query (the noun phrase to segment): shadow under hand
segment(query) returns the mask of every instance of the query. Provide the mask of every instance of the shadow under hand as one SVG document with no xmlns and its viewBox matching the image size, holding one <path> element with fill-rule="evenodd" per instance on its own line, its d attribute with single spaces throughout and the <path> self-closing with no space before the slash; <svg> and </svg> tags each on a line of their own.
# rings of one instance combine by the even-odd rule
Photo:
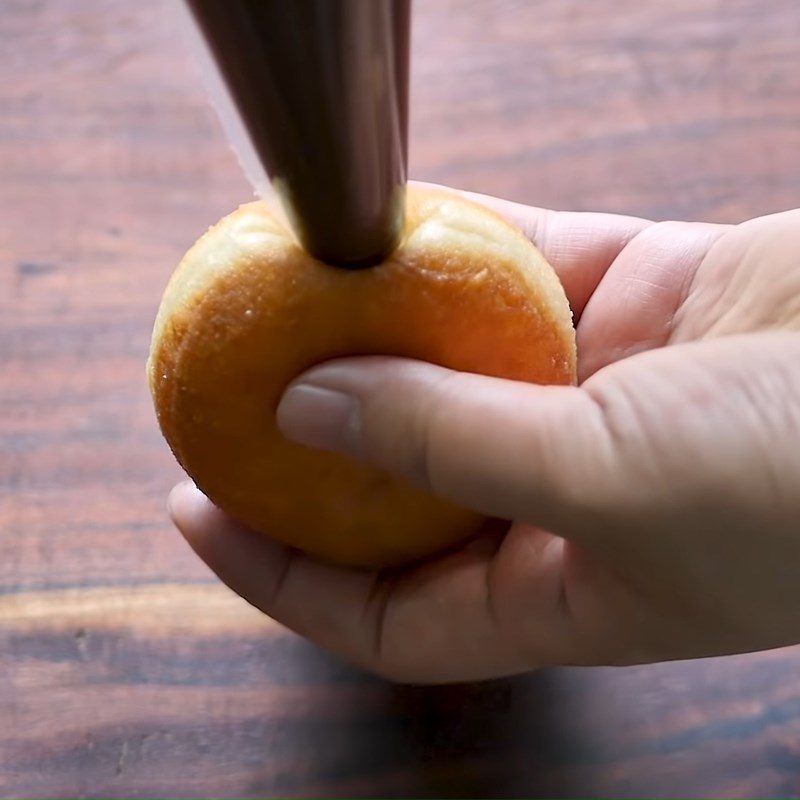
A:
<svg viewBox="0 0 800 800">
<path fill-rule="evenodd" d="M 438 687 L 392 687 L 387 722 L 399 729 L 404 744 L 408 782 L 403 793 L 409 796 L 496 798 L 563 796 L 568 789 L 560 766 L 568 759 L 567 744 L 559 727 L 559 696 L 557 671 L 541 671 L 526 676 L 483 683 Z"/>
<path fill-rule="evenodd" d="M 556 797 L 568 795 L 560 766 L 569 760 L 560 720 L 565 692 L 559 689 L 559 671 L 541 671 L 523 677 L 476 684 L 429 687 L 396 686 L 346 667 L 336 659 L 296 637 L 281 637 L 269 654 L 271 681 L 302 692 L 302 708 L 275 718 L 272 714 L 251 719 L 250 738 L 268 746 L 260 777 L 239 788 L 240 796 L 282 795 L 287 796 L 441 798 L 471 797 L 475 798 Z"/>
</svg>

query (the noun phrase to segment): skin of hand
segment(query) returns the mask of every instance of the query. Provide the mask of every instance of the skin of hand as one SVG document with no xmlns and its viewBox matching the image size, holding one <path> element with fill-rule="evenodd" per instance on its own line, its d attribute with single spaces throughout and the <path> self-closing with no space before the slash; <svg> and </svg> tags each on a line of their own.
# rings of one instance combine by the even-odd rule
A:
<svg viewBox="0 0 800 800">
<path fill-rule="evenodd" d="M 172 518 L 196 552 L 225 583 L 272 618 L 362 668 L 400 682 L 429 683 L 485 679 L 555 664 L 617 665 L 745 652 L 800 642 L 800 210 L 731 225 L 661 222 L 602 214 L 552 212 L 477 196 L 520 226 L 554 266 L 568 294 L 577 324 L 579 386 L 542 387 L 458 373 L 423 363 L 385 357 L 350 358 L 319 365 L 298 378 L 287 390 L 278 409 L 278 426 L 291 440 L 360 457 L 468 507 L 514 523 L 490 523 L 484 536 L 438 559 L 402 571 L 371 573 L 329 567 L 244 529 L 209 503 L 190 483 L 175 487 L 169 501 Z"/>
</svg>

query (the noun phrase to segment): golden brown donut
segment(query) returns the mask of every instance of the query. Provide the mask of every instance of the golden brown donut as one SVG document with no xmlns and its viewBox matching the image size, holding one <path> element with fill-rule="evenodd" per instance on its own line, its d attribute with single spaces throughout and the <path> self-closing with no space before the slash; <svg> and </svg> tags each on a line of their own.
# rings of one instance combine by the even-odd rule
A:
<svg viewBox="0 0 800 800">
<path fill-rule="evenodd" d="M 251 528 L 322 559 L 349 566 L 384 567 L 426 557 L 476 533 L 483 518 L 417 489 L 373 467 L 336 454 L 315 451 L 286 441 L 276 429 L 275 410 L 286 385 L 306 368 L 330 358 L 356 354 L 389 354 L 424 360 L 457 370 L 544 384 L 568 384 L 575 381 L 575 341 L 569 305 L 555 272 L 524 235 L 495 213 L 459 195 L 438 190 L 409 187 L 404 237 L 398 249 L 379 266 L 358 272 L 332 268 L 311 258 L 262 202 L 245 204 L 208 231 L 186 254 L 165 291 L 155 325 L 147 371 L 160 427 L 178 461 L 198 486 L 216 504 Z"/>
</svg>

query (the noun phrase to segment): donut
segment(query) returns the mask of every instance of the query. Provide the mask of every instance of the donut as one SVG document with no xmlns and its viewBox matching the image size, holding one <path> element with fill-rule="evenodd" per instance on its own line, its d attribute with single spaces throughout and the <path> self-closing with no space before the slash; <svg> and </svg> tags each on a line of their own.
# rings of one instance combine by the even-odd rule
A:
<svg viewBox="0 0 800 800">
<path fill-rule="evenodd" d="M 454 192 L 409 186 L 404 233 L 397 249 L 379 265 L 363 270 L 338 269 L 315 260 L 299 246 L 288 228 L 261 202 L 247 203 L 208 230 L 186 254 L 167 285 L 155 322 L 147 373 L 160 429 L 180 465 L 210 500 L 246 526 L 321 560 L 348 567 L 388 568 L 429 557 L 475 535 L 485 519 L 428 493 L 366 463 L 288 442 L 276 428 L 275 411 L 285 387 L 308 367 L 336 357 L 373 354 L 394 355 L 427 361 L 455 370 L 542 384 L 574 384 L 576 373 L 575 336 L 569 304 L 556 273 L 530 241 L 500 215 Z"/>
</svg>

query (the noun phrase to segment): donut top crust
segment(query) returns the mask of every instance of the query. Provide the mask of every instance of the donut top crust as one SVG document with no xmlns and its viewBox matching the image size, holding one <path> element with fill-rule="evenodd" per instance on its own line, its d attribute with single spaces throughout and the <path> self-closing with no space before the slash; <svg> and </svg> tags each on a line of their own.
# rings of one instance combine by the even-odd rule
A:
<svg viewBox="0 0 800 800">
<path fill-rule="evenodd" d="M 463 282 L 497 284 L 504 276 L 516 284 L 522 274 L 532 298 L 541 296 L 540 308 L 550 319 L 565 342 L 571 342 L 571 367 L 574 371 L 576 358 L 571 310 L 562 286 L 552 267 L 519 230 L 494 211 L 460 195 L 426 187 L 409 187 L 405 228 L 401 242 L 389 261 L 403 260 L 420 271 L 429 271 L 453 281 L 457 276 Z M 278 264 L 296 258 L 310 259 L 289 230 L 263 202 L 255 201 L 243 205 L 208 230 L 187 252 L 167 285 L 154 325 L 151 354 L 161 340 L 168 320 L 202 296 L 214 281 L 253 264 Z M 148 360 L 148 372 L 152 386 L 153 357 Z M 320 264 L 323 271 L 331 268 Z"/>
</svg>

